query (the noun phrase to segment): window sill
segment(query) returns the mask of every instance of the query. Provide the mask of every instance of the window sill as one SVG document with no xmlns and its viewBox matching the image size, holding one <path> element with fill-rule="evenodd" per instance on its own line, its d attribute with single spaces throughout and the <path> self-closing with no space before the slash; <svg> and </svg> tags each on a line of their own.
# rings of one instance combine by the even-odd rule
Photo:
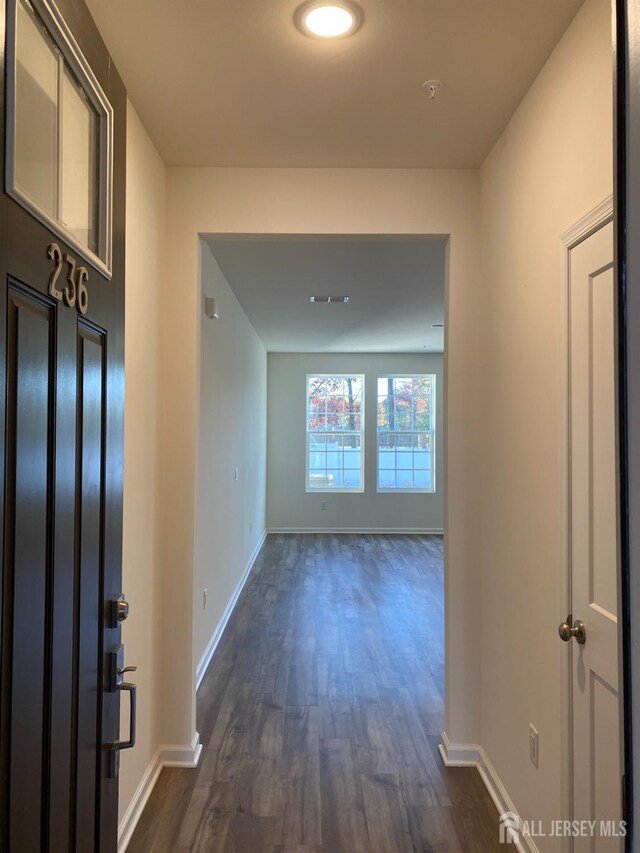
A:
<svg viewBox="0 0 640 853">
<path fill-rule="evenodd" d="M 355 489 L 335 488 L 316 488 L 312 489 L 306 488 L 306 494 L 364 494 L 364 488 Z"/>
<path fill-rule="evenodd" d="M 436 489 L 421 489 L 399 488 L 393 488 L 385 489 L 377 488 L 376 492 L 379 494 L 436 494 Z"/>
</svg>

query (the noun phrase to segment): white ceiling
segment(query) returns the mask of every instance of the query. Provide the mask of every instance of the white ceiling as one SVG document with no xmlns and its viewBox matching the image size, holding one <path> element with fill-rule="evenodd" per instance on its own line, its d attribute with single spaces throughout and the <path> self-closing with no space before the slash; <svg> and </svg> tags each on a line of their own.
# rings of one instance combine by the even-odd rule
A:
<svg viewBox="0 0 640 853">
<path fill-rule="evenodd" d="M 443 329 L 433 329 L 431 324 L 444 323 L 445 239 L 378 239 L 353 237 L 348 239 L 230 240 L 208 239 L 208 244 L 224 275 L 268 351 L 299 352 L 442 352 L 444 343 Z M 349 304 L 310 304 L 310 295 L 348 295 Z"/>
<path fill-rule="evenodd" d="M 304 36 L 292 24 L 298 0 L 87 0 L 128 89 L 133 102 L 167 165 L 330 167 L 479 167 L 583 0 L 359 0 L 365 15 L 364 26 L 353 36 L 329 42 Z M 431 103 L 420 87 L 429 78 L 440 78 L 445 84 L 439 99 Z"/>
</svg>

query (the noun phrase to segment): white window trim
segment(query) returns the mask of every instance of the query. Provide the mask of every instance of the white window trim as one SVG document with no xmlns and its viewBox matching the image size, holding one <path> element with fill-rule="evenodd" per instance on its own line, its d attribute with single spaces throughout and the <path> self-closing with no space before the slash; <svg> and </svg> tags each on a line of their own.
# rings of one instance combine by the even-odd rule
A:
<svg viewBox="0 0 640 853">
<path fill-rule="evenodd" d="M 365 375 L 356 373 L 326 373 L 314 372 L 306 375 L 305 382 L 305 490 L 306 494 L 362 494 L 365 490 Z M 361 380 L 362 396 L 361 409 L 361 429 L 357 431 L 348 431 L 347 434 L 359 434 L 361 442 L 360 469 L 360 476 L 361 487 L 356 489 L 338 488 L 309 488 L 309 437 L 315 433 L 309 429 L 308 402 L 309 381 L 310 377 L 343 378 L 357 378 Z M 346 433 L 335 431 L 335 435 L 342 435 Z"/>
<path fill-rule="evenodd" d="M 436 431 L 436 424 L 437 402 L 436 398 L 437 388 L 437 377 L 435 373 L 417 374 L 399 373 L 401 374 L 384 374 L 376 376 L 376 421 L 375 425 L 376 433 L 376 490 L 378 494 L 436 494 L 436 442 L 437 438 Z M 432 378 L 432 429 L 423 431 L 391 431 L 383 432 L 378 429 L 378 405 L 379 401 L 378 384 L 379 379 L 389 379 L 392 378 Z M 383 488 L 379 486 L 380 479 L 379 456 L 379 435 L 399 435 L 416 434 L 429 435 L 431 443 L 431 459 L 430 476 L 431 488 Z"/>
<path fill-rule="evenodd" d="M 7 91 L 5 169 L 6 193 L 72 248 L 84 259 L 109 280 L 112 276 L 113 153 L 113 109 L 97 79 L 56 5 L 50 0 L 27 0 L 42 20 L 53 41 L 61 52 L 68 66 L 77 78 L 98 114 L 100 146 L 98 205 L 99 215 L 98 256 L 85 246 L 60 222 L 42 210 L 35 201 L 16 185 L 14 167 L 15 137 L 16 29 L 18 0 L 7 0 L 7 36 L 6 59 Z"/>
</svg>

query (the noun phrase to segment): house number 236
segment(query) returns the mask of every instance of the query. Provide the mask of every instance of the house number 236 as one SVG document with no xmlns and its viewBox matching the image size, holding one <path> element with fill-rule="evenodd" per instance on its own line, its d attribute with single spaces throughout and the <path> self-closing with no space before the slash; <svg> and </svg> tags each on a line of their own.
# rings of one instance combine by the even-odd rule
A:
<svg viewBox="0 0 640 853">
<path fill-rule="evenodd" d="M 76 307 L 81 314 L 85 315 L 88 309 L 88 292 L 87 288 L 88 272 L 85 267 L 78 267 L 74 258 L 70 255 L 63 252 L 57 243 L 50 243 L 47 248 L 47 257 L 53 261 L 54 267 L 49 278 L 49 294 L 57 300 L 72 308 Z M 66 284 L 58 290 L 58 280 L 65 265 L 67 269 L 66 276 Z"/>
</svg>

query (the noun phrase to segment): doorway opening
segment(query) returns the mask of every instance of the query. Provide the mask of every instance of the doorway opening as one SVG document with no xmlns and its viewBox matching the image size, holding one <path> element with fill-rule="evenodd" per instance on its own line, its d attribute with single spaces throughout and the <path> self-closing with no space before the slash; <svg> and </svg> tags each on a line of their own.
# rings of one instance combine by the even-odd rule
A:
<svg viewBox="0 0 640 853">
<path fill-rule="evenodd" d="M 399 786 L 416 786 L 409 798 L 417 807 L 419 786 L 446 794 L 438 750 L 445 723 L 445 551 L 443 547 L 447 401 L 445 359 L 448 239 L 443 236 L 397 235 L 209 235 L 201 238 L 200 395 L 194 619 L 201 735 L 218 747 L 223 723 L 219 715 L 242 685 L 221 680 L 224 657 L 251 645 L 254 630 L 263 637 L 259 669 L 270 673 L 254 701 L 274 700 L 286 732 L 294 707 L 309 707 L 317 716 L 318 748 L 342 737 L 350 750 L 371 750 L 374 721 L 385 744 L 385 755 L 371 758 L 358 772 L 397 774 Z M 259 772 L 250 786 L 253 798 L 266 797 Z M 409 726 L 414 743 L 401 743 L 401 730 Z M 285 772 L 274 756 L 269 773 Z M 236 614 L 215 608 L 231 600 Z M 265 814 L 277 804 L 264 801 Z M 415 825 L 416 843 L 425 841 Z M 224 568 L 238 566 L 235 576 Z M 242 614 L 254 610 L 248 623 Z"/>
</svg>

